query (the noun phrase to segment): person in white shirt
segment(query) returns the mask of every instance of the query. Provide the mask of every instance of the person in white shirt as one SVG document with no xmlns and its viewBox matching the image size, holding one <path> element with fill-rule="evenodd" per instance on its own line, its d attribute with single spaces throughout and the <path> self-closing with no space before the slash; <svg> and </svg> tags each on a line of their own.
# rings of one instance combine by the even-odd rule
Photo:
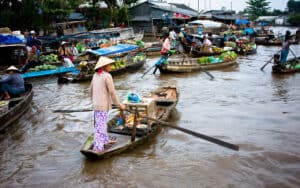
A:
<svg viewBox="0 0 300 188">
<path fill-rule="evenodd" d="M 169 33 L 170 38 L 171 42 L 171 48 L 175 48 L 176 46 L 177 35 L 173 27 L 172 29 Z"/>
</svg>

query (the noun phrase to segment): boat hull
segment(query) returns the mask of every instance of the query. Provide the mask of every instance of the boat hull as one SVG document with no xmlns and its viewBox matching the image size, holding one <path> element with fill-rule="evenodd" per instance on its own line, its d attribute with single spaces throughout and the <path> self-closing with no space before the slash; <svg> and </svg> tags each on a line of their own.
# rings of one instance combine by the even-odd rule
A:
<svg viewBox="0 0 300 188">
<path fill-rule="evenodd" d="M 201 65 L 197 63 L 197 59 L 199 58 L 190 58 L 186 59 L 182 58 L 184 59 L 169 59 L 167 64 L 163 64 L 158 67 L 161 73 L 187 73 L 191 72 L 200 71 L 204 69 L 207 70 L 212 70 L 225 68 L 231 66 L 236 65 L 237 63 L 235 60 L 231 61 L 217 63 L 203 64 Z"/>
<path fill-rule="evenodd" d="M 0 130 L 1 132 L 5 130 L 4 129 L 11 125 L 23 115 L 29 107 L 33 97 L 33 93 L 32 86 L 31 84 L 25 84 L 26 92 L 20 97 L 16 98 L 12 98 L 9 102 L 9 108 L 5 113 L 1 114 L 0 115 Z"/>
</svg>

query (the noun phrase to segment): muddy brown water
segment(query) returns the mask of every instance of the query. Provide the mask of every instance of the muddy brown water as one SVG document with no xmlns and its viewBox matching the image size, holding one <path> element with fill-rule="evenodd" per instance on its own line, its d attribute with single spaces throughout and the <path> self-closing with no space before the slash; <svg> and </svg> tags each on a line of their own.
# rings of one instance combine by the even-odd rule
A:
<svg viewBox="0 0 300 188">
<path fill-rule="evenodd" d="M 3 134 L 0 135 L 0 187 L 167 187 L 300 187 L 300 179 L 300 74 L 282 75 L 271 75 L 271 63 L 261 72 L 260 68 L 281 47 L 270 47 L 258 46 L 258 54 L 239 57 L 237 66 L 221 70 L 209 71 L 216 78 L 212 80 L 203 72 L 171 75 L 149 74 L 141 79 L 143 72 L 153 65 L 158 58 L 149 58 L 145 67 L 136 72 L 114 77 L 115 85 L 120 99 L 124 100 L 128 92 L 135 92 L 143 95 L 163 84 L 176 84 L 180 91 L 180 98 L 176 110 L 169 121 L 178 125 L 240 146 L 240 151 L 234 151 L 170 128 L 163 128 L 157 136 L 151 139 L 144 145 L 125 153 L 105 160 L 93 161 L 87 160 L 79 151 L 87 136 L 93 132 L 93 113 L 89 112 L 62 114 L 51 112 L 56 109 L 79 109 L 86 108 L 91 106 L 88 89 L 89 83 L 58 85 L 55 77 L 32 80 L 35 93 L 32 104 L 25 115 Z M 290 46 L 296 54 L 300 55 L 300 49 L 299 45 Z"/>
</svg>

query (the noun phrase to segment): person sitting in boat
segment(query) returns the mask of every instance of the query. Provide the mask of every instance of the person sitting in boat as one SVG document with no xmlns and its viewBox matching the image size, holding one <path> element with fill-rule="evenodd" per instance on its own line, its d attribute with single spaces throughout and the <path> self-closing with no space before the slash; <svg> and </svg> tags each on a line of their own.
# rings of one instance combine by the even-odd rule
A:
<svg viewBox="0 0 300 188">
<path fill-rule="evenodd" d="M 203 43 L 202 48 L 206 49 L 204 50 L 210 52 L 212 53 L 213 52 L 211 46 L 212 46 L 212 42 L 210 41 L 206 35 L 205 35 L 203 39 Z"/>
<path fill-rule="evenodd" d="M 32 50 L 32 46 L 34 46 L 38 48 L 40 48 L 38 47 L 42 44 L 41 43 L 37 38 L 36 32 L 33 30 L 31 32 L 30 30 L 30 35 L 27 36 L 26 41 L 26 47 L 28 52 L 30 52 Z"/>
<path fill-rule="evenodd" d="M 284 40 L 282 44 L 280 59 L 281 64 L 284 65 L 285 65 L 285 64 L 287 61 L 287 59 L 289 51 L 290 42 L 291 36 L 291 32 L 288 30 L 287 30 L 285 35 Z"/>
<path fill-rule="evenodd" d="M 102 152 L 105 150 L 105 146 L 116 142 L 116 140 L 109 138 L 107 131 L 107 123 L 109 116 L 108 112 L 111 107 L 111 100 L 117 106 L 119 106 L 121 110 L 125 110 L 126 106 L 120 103 L 115 90 L 113 79 L 109 72 L 113 69 L 111 65 L 116 61 L 107 57 L 101 56 L 98 61 L 94 69 L 95 71 L 91 82 L 90 89 L 91 99 L 93 103 L 94 113 L 94 137 L 93 150 L 97 152 Z"/>
<path fill-rule="evenodd" d="M 201 40 L 197 37 L 196 36 L 193 40 L 192 45 L 193 49 L 198 50 L 196 51 L 200 50 L 200 49 L 202 45 Z"/>
<path fill-rule="evenodd" d="M 78 54 L 79 53 L 75 43 L 74 40 L 71 44 L 70 51 L 71 55 L 70 56 L 70 60 L 73 61 L 75 60 Z"/>
<path fill-rule="evenodd" d="M 21 74 L 21 71 L 14 66 L 10 66 L 10 67 L 6 69 L 7 76 L 1 80 L 0 81 L 0 90 L 1 98 L 3 97 L 4 100 L 8 100 L 12 97 L 17 96 L 25 92 L 24 80 Z"/>
<path fill-rule="evenodd" d="M 173 27 L 169 33 L 170 37 L 171 47 L 173 49 L 176 47 L 177 35 L 174 28 Z"/>
<path fill-rule="evenodd" d="M 58 60 L 62 62 L 65 67 L 73 67 L 74 65 L 71 60 L 70 57 L 72 55 L 67 46 L 67 42 L 63 41 L 62 41 L 61 45 L 58 50 Z"/>
<path fill-rule="evenodd" d="M 40 63 L 37 52 L 37 48 L 36 46 L 32 46 L 30 51 L 27 52 L 27 60 L 26 58 L 24 66 L 21 68 L 21 72 L 24 73 L 28 71 L 28 69 L 33 68 L 39 65 L 41 65 L 41 61 Z"/>
</svg>

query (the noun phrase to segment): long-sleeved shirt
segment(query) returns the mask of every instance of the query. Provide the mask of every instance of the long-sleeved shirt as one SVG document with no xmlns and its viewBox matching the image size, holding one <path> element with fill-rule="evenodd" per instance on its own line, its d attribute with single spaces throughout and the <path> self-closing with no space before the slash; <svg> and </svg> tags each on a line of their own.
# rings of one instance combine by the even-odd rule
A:
<svg viewBox="0 0 300 188">
<path fill-rule="evenodd" d="M 115 105 L 120 106 L 120 103 L 116 94 L 116 92 L 111 74 L 107 72 L 103 71 L 101 74 L 95 73 L 93 76 L 90 87 L 91 97 L 93 104 L 94 110 L 107 111 L 110 109 L 111 105 L 111 100 Z"/>
<path fill-rule="evenodd" d="M 14 74 L 9 74 L 8 76 L 1 80 L 0 79 L 0 83 L 4 83 L 8 84 L 14 88 L 18 90 L 23 91 L 25 90 L 24 81 L 24 80 L 21 74 L 17 73 L 12 73 Z"/>
</svg>

